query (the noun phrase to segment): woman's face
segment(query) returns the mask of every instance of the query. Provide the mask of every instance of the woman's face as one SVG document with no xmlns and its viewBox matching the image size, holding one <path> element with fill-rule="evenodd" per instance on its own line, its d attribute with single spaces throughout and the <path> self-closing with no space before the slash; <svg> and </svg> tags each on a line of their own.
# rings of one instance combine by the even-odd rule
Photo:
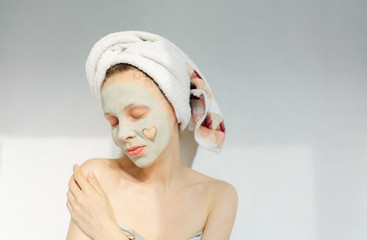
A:
<svg viewBox="0 0 367 240">
<path fill-rule="evenodd" d="M 101 96 L 103 109 L 106 119 L 110 122 L 112 129 L 112 134 L 115 144 L 122 149 L 127 156 L 139 167 L 145 167 L 151 164 L 161 153 L 165 148 L 170 139 L 172 122 L 177 120 L 172 115 L 173 111 L 169 104 L 153 81 L 138 70 L 131 70 L 121 73 L 115 73 L 106 80 L 102 88 Z"/>
</svg>

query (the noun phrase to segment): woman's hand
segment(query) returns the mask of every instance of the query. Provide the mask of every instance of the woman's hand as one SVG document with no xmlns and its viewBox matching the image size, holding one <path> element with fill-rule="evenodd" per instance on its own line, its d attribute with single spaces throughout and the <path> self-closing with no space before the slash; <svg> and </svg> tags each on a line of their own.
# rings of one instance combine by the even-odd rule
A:
<svg viewBox="0 0 367 240">
<path fill-rule="evenodd" d="M 69 189 L 67 193 L 68 200 L 67 202 L 67 206 L 71 215 L 72 219 L 80 229 L 80 230 L 93 239 L 107 239 L 107 236 L 116 236 L 122 233 L 115 220 L 115 216 L 107 197 L 94 174 L 93 171 L 89 172 L 87 178 L 83 174 L 80 167 L 78 165 L 74 165 L 73 169 L 74 173 L 69 182 Z M 128 239 L 123 237 L 119 239 Z"/>
</svg>

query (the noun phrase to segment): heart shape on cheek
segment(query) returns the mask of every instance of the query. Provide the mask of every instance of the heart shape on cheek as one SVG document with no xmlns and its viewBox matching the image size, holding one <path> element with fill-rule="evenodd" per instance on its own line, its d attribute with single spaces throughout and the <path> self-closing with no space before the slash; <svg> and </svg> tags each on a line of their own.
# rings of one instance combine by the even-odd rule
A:
<svg viewBox="0 0 367 240">
<path fill-rule="evenodd" d="M 156 137 L 157 132 L 157 128 L 154 126 L 153 125 L 150 129 L 146 128 L 145 127 L 142 131 L 143 135 L 149 139 L 150 141 L 154 142 L 154 141 Z"/>
</svg>

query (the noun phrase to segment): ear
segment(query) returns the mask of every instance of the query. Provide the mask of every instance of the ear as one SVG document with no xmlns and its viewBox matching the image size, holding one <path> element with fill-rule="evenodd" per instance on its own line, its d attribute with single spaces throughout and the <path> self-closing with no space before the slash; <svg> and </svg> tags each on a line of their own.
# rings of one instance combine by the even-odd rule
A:
<svg viewBox="0 0 367 240">
<path fill-rule="evenodd" d="M 218 106 L 212 94 L 208 84 L 205 79 L 201 77 L 197 71 L 187 64 L 186 66 L 190 79 L 190 97 L 191 115 L 191 119 L 189 125 L 189 129 L 194 131 L 195 138 L 200 145 L 214 151 L 219 152 L 223 145 L 225 138 L 225 132 L 224 121 L 222 115 Z"/>
</svg>

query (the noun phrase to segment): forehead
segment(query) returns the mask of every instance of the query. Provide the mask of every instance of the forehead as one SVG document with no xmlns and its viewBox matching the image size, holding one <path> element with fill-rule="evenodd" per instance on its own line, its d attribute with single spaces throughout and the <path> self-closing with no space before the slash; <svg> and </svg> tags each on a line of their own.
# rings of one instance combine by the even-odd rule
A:
<svg viewBox="0 0 367 240">
<path fill-rule="evenodd" d="M 138 69 L 134 69 L 121 72 L 117 72 L 113 74 L 105 80 L 102 86 L 101 91 L 101 95 L 107 87 L 119 83 L 126 83 L 134 85 L 143 89 L 154 99 L 158 102 L 160 106 L 166 109 L 170 109 L 171 105 L 155 82 L 144 73 Z"/>
<path fill-rule="evenodd" d="M 158 87 L 154 82 L 153 80 L 146 76 L 146 74 L 137 69 L 132 69 L 134 70 L 129 70 L 121 72 L 117 72 L 108 77 L 103 83 L 101 88 L 101 92 L 103 92 L 107 87 L 116 83 L 127 83 L 131 84 L 136 85 L 145 89 L 150 92 L 151 91 L 155 88 L 159 88 Z"/>
<path fill-rule="evenodd" d="M 141 87 L 134 84 L 122 82 L 118 82 L 111 85 L 109 85 L 103 90 L 101 94 L 102 102 L 105 103 L 123 102 L 129 102 L 131 105 L 131 102 L 157 102 L 145 89 Z"/>
<path fill-rule="evenodd" d="M 128 83 L 114 83 L 114 84 L 107 86 L 101 94 L 102 106 L 104 113 L 110 113 L 117 114 L 121 111 L 128 107 L 132 107 L 138 105 L 142 105 L 146 106 L 150 108 L 155 108 L 158 106 L 158 102 L 146 91 L 142 88 L 138 86 Z"/>
</svg>

